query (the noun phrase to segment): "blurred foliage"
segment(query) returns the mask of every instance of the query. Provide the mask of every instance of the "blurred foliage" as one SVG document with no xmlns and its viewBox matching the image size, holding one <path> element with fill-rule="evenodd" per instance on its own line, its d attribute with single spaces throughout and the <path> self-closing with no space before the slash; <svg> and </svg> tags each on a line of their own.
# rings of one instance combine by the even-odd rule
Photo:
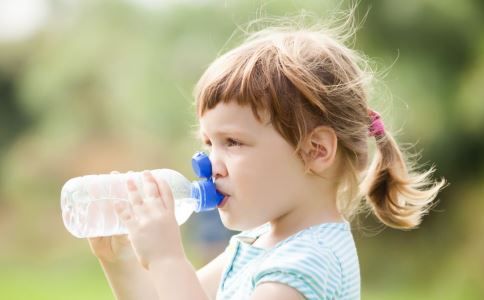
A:
<svg viewBox="0 0 484 300">
<path fill-rule="evenodd" d="M 59 199 L 60 188 L 67 179 L 84 174 L 169 167 L 190 175 L 189 157 L 200 147 L 192 135 L 196 124 L 191 94 L 194 84 L 207 66 L 223 50 L 228 49 L 240 40 L 231 35 L 251 20 L 263 16 L 281 16 L 307 11 L 326 20 L 339 7 L 347 7 L 347 2 L 323 1 L 198 1 L 169 2 L 149 10 L 130 1 L 50 1 L 51 13 L 45 26 L 30 39 L 12 42 L 0 41 L 0 299 L 107 299 L 112 297 L 101 271 L 84 240 L 76 240 L 67 233 L 60 218 Z M 360 1 L 358 19 L 369 12 L 357 35 L 354 47 L 371 57 L 382 75 L 371 102 L 379 110 L 402 144 L 415 143 L 415 152 L 422 150 L 421 162 L 438 166 L 437 177 L 446 177 L 451 184 L 440 196 L 438 205 L 418 230 L 405 232 L 381 228 L 372 218 L 363 216 L 355 231 L 362 271 L 363 299 L 484 299 L 484 219 L 479 215 L 484 209 L 484 22 L 484 1 L 390 0 L 386 1 Z M 198 254 L 192 231 L 197 216 L 183 227 L 188 254 L 196 266 L 200 266 L 208 259 Z"/>
</svg>

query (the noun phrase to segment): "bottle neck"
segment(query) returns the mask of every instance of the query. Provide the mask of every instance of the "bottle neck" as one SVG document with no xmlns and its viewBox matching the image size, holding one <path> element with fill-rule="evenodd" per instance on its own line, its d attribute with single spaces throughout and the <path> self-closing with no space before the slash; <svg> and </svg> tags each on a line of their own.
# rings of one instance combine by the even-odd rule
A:
<svg viewBox="0 0 484 300">
<path fill-rule="evenodd" d="M 183 199 L 184 205 L 189 206 L 193 211 L 197 213 L 200 212 L 200 200 L 196 198 L 192 197 L 188 198 L 185 198 Z"/>
<path fill-rule="evenodd" d="M 214 183 L 210 180 L 202 180 L 200 181 L 196 181 L 192 183 L 192 188 L 191 197 L 197 199 L 199 204 L 195 212 L 211 210 L 215 209 L 224 197 L 224 196 L 217 191 Z"/>
<path fill-rule="evenodd" d="M 202 202 L 201 197 L 202 199 L 202 193 L 200 187 L 200 185 L 198 181 L 195 181 L 191 183 L 191 195 L 188 201 L 193 205 L 193 210 L 198 213 L 199 212 L 201 211 L 202 206 Z"/>
</svg>

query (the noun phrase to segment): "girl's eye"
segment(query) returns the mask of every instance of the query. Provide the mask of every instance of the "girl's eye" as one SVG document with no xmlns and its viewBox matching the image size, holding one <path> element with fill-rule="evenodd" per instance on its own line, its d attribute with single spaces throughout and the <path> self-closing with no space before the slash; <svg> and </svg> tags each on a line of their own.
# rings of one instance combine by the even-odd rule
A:
<svg viewBox="0 0 484 300">
<path fill-rule="evenodd" d="M 228 148 L 229 147 L 240 147 L 242 145 L 239 141 L 229 138 L 228 138 L 226 143 L 227 143 Z"/>
<path fill-rule="evenodd" d="M 238 147 L 242 146 L 242 143 L 238 141 L 231 138 L 227 138 L 225 144 L 228 147 Z M 203 141 L 203 148 L 207 150 L 207 151 L 211 150 L 212 144 L 210 141 L 206 140 L 207 141 Z"/>
<path fill-rule="evenodd" d="M 210 149 L 212 145 L 210 141 L 203 141 L 203 147 L 206 149 Z"/>
</svg>

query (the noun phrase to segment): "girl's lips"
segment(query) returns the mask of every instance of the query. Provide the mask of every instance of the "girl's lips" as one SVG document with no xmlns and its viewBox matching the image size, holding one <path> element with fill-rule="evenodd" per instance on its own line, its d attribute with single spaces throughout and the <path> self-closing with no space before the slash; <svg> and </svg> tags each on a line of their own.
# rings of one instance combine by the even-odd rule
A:
<svg viewBox="0 0 484 300">
<path fill-rule="evenodd" d="M 230 196 L 225 196 L 222 200 L 217 206 L 219 208 L 223 207 L 228 200 L 229 197 L 230 199 Z"/>
</svg>

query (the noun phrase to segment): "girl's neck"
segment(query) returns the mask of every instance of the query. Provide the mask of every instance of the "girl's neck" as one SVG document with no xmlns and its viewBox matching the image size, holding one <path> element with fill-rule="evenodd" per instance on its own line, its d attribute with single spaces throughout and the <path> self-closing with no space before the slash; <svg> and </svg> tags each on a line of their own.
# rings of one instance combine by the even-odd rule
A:
<svg viewBox="0 0 484 300">
<path fill-rule="evenodd" d="M 332 193 L 332 196 L 326 195 L 323 200 L 322 198 L 309 200 L 304 205 L 300 205 L 275 219 L 270 221 L 271 229 L 265 234 L 261 236 L 255 241 L 253 245 L 265 249 L 271 248 L 279 242 L 304 229 L 314 225 L 325 223 L 340 223 L 345 221 L 343 217 L 338 211 L 336 207 L 336 193 Z"/>
</svg>

